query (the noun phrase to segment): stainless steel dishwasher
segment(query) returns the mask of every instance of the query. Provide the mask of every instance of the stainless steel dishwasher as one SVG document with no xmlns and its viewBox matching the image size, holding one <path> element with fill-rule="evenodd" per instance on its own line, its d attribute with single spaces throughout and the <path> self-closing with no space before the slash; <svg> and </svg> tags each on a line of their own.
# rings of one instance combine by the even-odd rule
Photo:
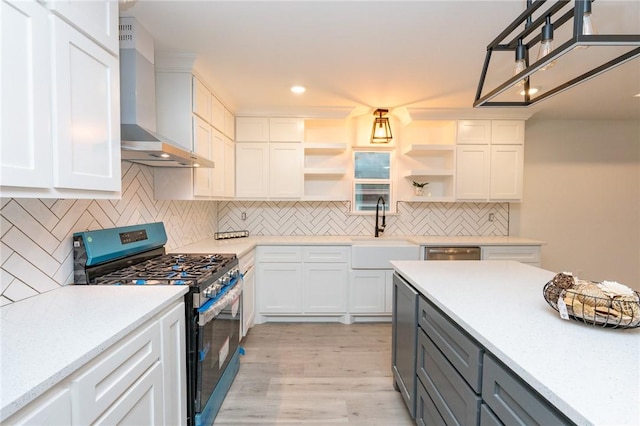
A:
<svg viewBox="0 0 640 426">
<path fill-rule="evenodd" d="M 427 260 L 446 260 L 450 261 L 461 260 L 481 260 L 481 247 L 426 247 L 424 259 Z"/>
</svg>

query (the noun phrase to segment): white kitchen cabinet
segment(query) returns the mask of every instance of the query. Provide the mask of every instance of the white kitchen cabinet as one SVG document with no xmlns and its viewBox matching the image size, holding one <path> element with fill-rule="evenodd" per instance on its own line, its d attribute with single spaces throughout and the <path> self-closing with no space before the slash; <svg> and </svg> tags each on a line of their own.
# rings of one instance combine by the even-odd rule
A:
<svg viewBox="0 0 640 426">
<path fill-rule="evenodd" d="M 488 200 L 489 196 L 490 170 L 490 145 L 459 145 L 456 149 L 456 200 Z"/>
<path fill-rule="evenodd" d="M 121 187 L 120 161 L 119 92 L 119 75 L 118 58 L 103 48 L 76 28 L 60 17 L 52 14 L 37 2 L 10 2 L 2 0 L 0 11 L 2 39 L 7 41 L 3 46 L 3 57 L 11 57 L 11 61 L 2 61 L 2 103 L 1 132 L 2 197 L 81 198 L 118 198 Z M 94 7 L 113 9 L 113 5 L 95 1 Z M 114 28 L 109 29 L 117 32 L 117 15 Z"/>
<path fill-rule="evenodd" d="M 71 375 L 6 420 L 6 424 L 57 425 L 112 424 L 135 425 L 165 424 L 186 425 L 186 377 L 185 306 L 181 297 L 160 313 L 114 344 Z"/>
<path fill-rule="evenodd" d="M 242 328 L 241 332 L 243 337 L 247 334 L 248 330 L 252 327 L 255 321 L 256 306 L 255 279 L 256 268 L 255 263 L 255 250 L 251 250 L 249 253 L 245 254 L 239 258 L 239 269 L 243 275 L 242 306 Z"/>
<path fill-rule="evenodd" d="M 457 123 L 457 144 L 489 144 L 491 141 L 491 120 L 459 120 Z"/>
<path fill-rule="evenodd" d="M 212 159 L 215 163 L 216 167 L 213 169 L 209 169 L 211 173 L 212 185 L 211 195 L 218 198 L 221 198 L 225 196 L 225 175 L 226 171 L 225 154 L 225 136 L 218 130 L 212 128 Z"/>
<path fill-rule="evenodd" d="M 259 313 L 264 314 L 299 314 L 303 313 L 302 284 L 303 276 L 301 263 L 269 263 L 259 262 L 257 269 L 257 286 L 259 309 Z"/>
<path fill-rule="evenodd" d="M 392 296 L 393 284 L 392 280 L 393 270 L 352 270 L 349 288 L 349 314 L 372 314 L 376 315 L 383 314 L 390 314 L 392 311 Z"/>
<path fill-rule="evenodd" d="M 235 143 L 236 151 L 236 198 L 259 198 L 263 199 L 272 198 L 280 199 L 295 198 L 300 198 L 302 190 L 302 149 L 301 144 L 285 143 L 263 143 L 259 142 L 247 143 Z"/>
<path fill-rule="evenodd" d="M 194 76 L 192 76 L 192 88 L 193 92 L 192 97 L 193 107 L 193 113 L 202 118 L 205 122 L 213 124 L 213 96 L 204 83 Z"/>
<path fill-rule="evenodd" d="M 541 266 L 541 246 L 483 246 L 481 249 L 482 260 L 512 260 L 538 267 Z"/>
<path fill-rule="evenodd" d="M 224 198 L 231 198 L 235 197 L 235 145 L 232 139 L 225 137 L 224 146 Z"/>
<path fill-rule="evenodd" d="M 71 425 L 71 396 L 68 388 L 54 388 L 29 404 L 28 409 L 24 409 L 8 419 L 5 424 L 18 426 L 25 425 L 50 426 L 67 425 Z"/>
<path fill-rule="evenodd" d="M 233 114 L 229 110 L 225 109 L 224 114 L 224 133 L 227 137 L 233 141 L 235 140 L 235 118 Z"/>
<path fill-rule="evenodd" d="M 52 186 L 53 171 L 51 133 L 52 117 L 51 64 L 49 44 L 50 37 L 47 10 L 36 2 L 14 1 L 1 0 L 0 5 L 0 40 L 12 40 L 2 43 L 2 56 L 12 60 L 1 60 L 0 65 L 0 113 L 0 149 L 1 181 L 3 186 L 46 188 Z M 20 33 L 25 37 L 17 37 Z"/>
<path fill-rule="evenodd" d="M 303 269 L 303 310 L 305 314 L 314 313 L 346 313 L 346 297 L 348 277 L 348 269 L 346 263 L 305 263 Z"/>
<path fill-rule="evenodd" d="M 186 330 L 185 307 L 184 303 L 179 303 L 160 318 L 161 334 L 162 376 L 162 404 L 164 424 L 169 425 L 185 425 L 187 417 L 186 364 Z"/>
<path fill-rule="evenodd" d="M 237 198 L 261 198 L 265 199 L 269 197 L 269 145 L 264 143 L 255 143 L 235 143 L 236 161 L 236 176 L 235 181 L 236 185 L 235 189 Z"/>
<path fill-rule="evenodd" d="M 198 154 L 208 159 L 213 159 L 214 155 L 214 130 L 206 121 L 199 117 L 194 115 L 193 118 L 193 129 L 194 151 Z M 193 170 L 193 195 L 198 196 L 207 197 L 213 194 L 215 189 L 214 174 L 215 169 L 205 168 L 197 168 Z M 166 170 L 167 173 L 174 174 L 175 170 Z"/>
<path fill-rule="evenodd" d="M 211 106 L 212 104 L 211 113 L 211 121 L 212 126 L 220 131 L 220 132 L 225 133 L 225 114 L 226 110 L 223 104 L 216 97 L 212 95 L 211 100 Z"/>
<path fill-rule="evenodd" d="M 301 144 L 297 143 L 269 143 L 269 197 L 278 199 L 287 198 L 300 198 L 302 194 L 303 177 L 302 173 L 303 165 L 303 153 Z"/>
<path fill-rule="evenodd" d="M 269 118 L 269 140 L 272 142 L 302 142 L 304 138 L 304 119 L 296 118 Z"/>
<path fill-rule="evenodd" d="M 269 142 L 269 119 L 265 117 L 235 117 L 236 125 L 235 138 L 236 142 Z"/>
<path fill-rule="evenodd" d="M 54 13 L 70 23 L 113 54 L 118 56 L 119 46 L 119 33 L 118 29 L 119 11 L 118 2 L 113 0 L 93 1 L 61 0 L 46 0 L 46 6 L 51 9 Z"/>
<path fill-rule="evenodd" d="M 53 27 L 55 92 L 53 130 L 55 142 L 54 154 L 56 159 L 54 173 L 54 186 L 58 188 L 115 191 L 119 191 L 121 187 L 120 162 L 119 66 L 118 59 L 94 43 L 64 21 L 53 18 Z"/>
<path fill-rule="evenodd" d="M 518 201 L 522 199 L 523 189 L 524 147 L 521 145 L 491 145 L 490 173 L 490 191 L 489 196 L 491 200 Z"/>
<path fill-rule="evenodd" d="M 522 120 L 491 120 L 491 144 L 494 145 L 499 144 L 520 145 L 524 145 L 525 122 Z"/>
</svg>

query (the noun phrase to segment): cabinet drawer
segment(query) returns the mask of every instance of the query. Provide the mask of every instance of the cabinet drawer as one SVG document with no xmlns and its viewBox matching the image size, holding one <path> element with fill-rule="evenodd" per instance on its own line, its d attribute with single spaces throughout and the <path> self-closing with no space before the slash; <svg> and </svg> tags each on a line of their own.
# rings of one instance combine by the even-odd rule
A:
<svg viewBox="0 0 640 426">
<path fill-rule="evenodd" d="M 303 262 L 320 262 L 343 263 L 348 261 L 349 246 L 308 246 L 303 248 Z"/>
<path fill-rule="evenodd" d="M 433 343 L 421 329 L 418 333 L 417 375 L 447 425 L 477 425 L 479 411 L 482 400 L 473 391 L 456 371 Z"/>
<path fill-rule="evenodd" d="M 257 248 L 257 262 L 302 262 L 302 247 L 294 246 L 263 246 Z"/>
<path fill-rule="evenodd" d="M 446 424 L 438 412 L 436 407 L 421 382 L 418 382 L 417 386 L 416 413 L 416 424 L 419 426 L 446 426 Z"/>
<path fill-rule="evenodd" d="M 482 390 L 482 398 L 503 424 L 565 424 L 569 422 L 551 406 L 546 402 L 532 389 L 500 364 L 493 358 L 487 355 L 484 360 Z"/>
<path fill-rule="evenodd" d="M 498 418 L 493 413 L 484 402 L 481 406 L 480 415 L 480 426 L 502 426 L 502 424 Z"/>
<path fill-rule="evenodd" d="M 419 308 L 419 325 L 442 352 L 452 365 L 457 370 L 476 393 L 479 393 L 481 388 L 482 349 L 471 340 L 468 336 L 424 299 L 420 297 Z"/>
<path fill-rule="evenodd" d="M 487 247 L 482 247 L 482 260 L 512 260 L 520 262 L 536 264 L 540 262 L 540 246 L 489 246 Z"/>
<path fill-rule="evenodd" d="M 72 408 L 73 424 L 90 424 L 110 406 L 155 363 L 160 359 L 160 350 L 161 333 L 160 324 L 156 322 L 120 344 L 97 359 L 87 371 L 72 381 L 71 386 L 72 399 L 74 403 Z"/>
</svg>

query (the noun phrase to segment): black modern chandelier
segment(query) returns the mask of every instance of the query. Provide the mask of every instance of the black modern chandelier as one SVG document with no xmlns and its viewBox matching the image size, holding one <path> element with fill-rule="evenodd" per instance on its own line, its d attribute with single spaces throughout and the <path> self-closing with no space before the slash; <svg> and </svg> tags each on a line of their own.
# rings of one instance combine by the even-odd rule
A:
<svg viewBox="0 0 640 426">
<path fill-rule="evenodd" d="M 527 0 L 527 8 L 487 46 L 487 51 L 473 106 L 478 107 L 526 107 L 537 103 L 635 58 L 640 56 L 640 34 L 599 35 L 594 31 L 592 19 L 592 0 L 577 0 L 573 1 L 563 0 L 550 1 L 544 0 Z M 591 46 L 625 46 L 630 48 L 620 55 L 618 51 L 614 58 L 593 67 L 589 65 L 587 71 L 562 83 L 558 83 L 533 97 L 531 92 L 532 80 L 537 73 L 551 69 L 560 57 L 574 49 L 585 48 Z M 492 55 L 496 52 L 514 52 L 515 64 L 513 72 L 505 81 L 483 94 Z M 573 28 L 570 38 L 553 48 L 554 31 L 566 23 L 573 23 Z M 492 100 L 513 87 L 518 87 L 523 100 L 513 101 L 500 101 Z M 529 52 L 537 46 L 540 50 L 535 60 L 531 63 Z"/>
</svg>

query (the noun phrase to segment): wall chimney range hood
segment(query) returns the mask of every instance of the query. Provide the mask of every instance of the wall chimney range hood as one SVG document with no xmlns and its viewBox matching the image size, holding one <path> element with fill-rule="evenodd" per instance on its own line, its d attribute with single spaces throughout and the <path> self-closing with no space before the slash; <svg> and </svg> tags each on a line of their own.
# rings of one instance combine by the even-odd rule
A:
<svg viewBox="0 0 640 426">
<path fill-rule="evenodd" d="M 121 112 L 121 156 L 122 160 L 155 167 L 192 168 L 196 167 L 213 168 L 214 162 L 193 152 L 184 146 L 192 146 L 191 140 L 182 145 L 156 133 L 155 77 L 153 40 L 149 33 L 132 17 L 120 17 L 120 90 Z"/>
</svg>

